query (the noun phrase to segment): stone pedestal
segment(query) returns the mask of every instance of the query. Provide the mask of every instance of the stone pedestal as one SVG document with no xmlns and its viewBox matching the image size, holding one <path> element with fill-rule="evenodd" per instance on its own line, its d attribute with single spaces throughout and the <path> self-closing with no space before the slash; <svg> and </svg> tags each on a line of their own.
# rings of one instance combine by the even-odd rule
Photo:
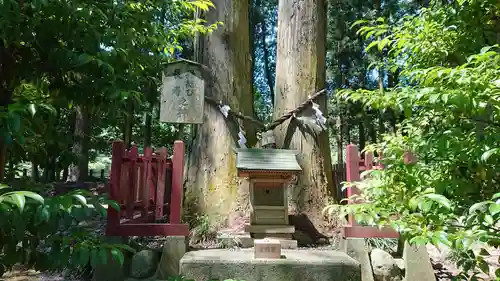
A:
<svg viewBox="0 0 500 281">
<path fill-rule="evenodd" d="M 254 258 L 258 258 L 277 259 L 281 258 L 281 244 L 279 240 L 273 239 L 257 239 L 259 240 L 254 240 Z"/>
<path fill-rule="evenodd" d="M 158 266 L 156 274 L 156 278 L 160 280 L 166 280 L 172 276 L 177 276 L 179 273 L 179 263 L 182 258 L 187 251 L 188 247 L 188 241 L 186 237 L 182 236 L 171 236 L 167 237 L 163 247 L 161 258 Z"/>
<path fill-rule="evenodd" d="M 344 253 L 337 251 L 297 250 L 282 250 L 282 254 L 283 258 L 277 259 L 257 259 L 253 258 L 254 252 L 252 249 L 244 249 L 240 250 L 228 249 L 215 249 L 211 250 L 193 251 L 187 253 L 181 260 L 181 274 L 187 279 L 202 281 L 205 280 L 228 280 L 226 279 L 253 281 L 329 281 L 362 281 L 359 263 Z"/>
</svg>

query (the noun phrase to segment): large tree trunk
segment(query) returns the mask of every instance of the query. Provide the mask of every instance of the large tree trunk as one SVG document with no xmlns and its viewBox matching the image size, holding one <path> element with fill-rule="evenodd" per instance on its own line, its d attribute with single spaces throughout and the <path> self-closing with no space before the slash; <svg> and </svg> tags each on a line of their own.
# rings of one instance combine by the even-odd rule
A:
<svg viewBox="0 0 500 281">
<path fill-rule="evenodd" d="M 274 113 L 275 118 L 295 108 L 313 93 L 325 87 L 326 23 L 326 2 L 322 0 L 304 0 L 300 1 L 282 0 L 279 2 L 278 19 L 278 36 L 276 78 L 276 95 Z M 278 147 L 300 150 L 301 154 L 298 159 L 303 171 L 298 177 L 296 184 L 292 187 L 291 198 L 292 213 L 305 213 L 317 227 L 321 224 L 323 219 L 322 210 L 327 204 L 329 198 L 334 197 L 336 193 L 333 187 L 330 149 L 328 137 L 328 132 L 325 131 L 316 139 L 306 133 L 306 137 L 298 129 L 294 132 L 289 147 L 284 146 L 284 139 L 289 130 L 294 127 L 288 121 L 275 130 Z M 320 105 L 322 112 L 326 113 L 326 96 L 322 95 L 316 102 Z"/>
<path fill-rule="evenodd" d="M 70 165 L 69 169 L 68 182 L 76 182 L 84 180 L 88 177 L 88 166 L 89 160 L 88 147 L 90 128 L 89 112 L 87 107 L 83 106 L 75 106 L 75 117 L 74 138 L 73 143 L 72 152 L 75 156 L 77 158 L 77 162 Z"/>
<path fill-rule="evenodd" d="M 212 224 L 221 227 L 231 225 L 235 218 L 230 214 L 241 215 L 247 215 L 248 205 L 248 183 L 237 177 L 235 148 L 237 147 L 238 120 L 226 119 L 217 107 L 206 103 L 204 111 L 204 123 L 196 128 L 188 160 L 188 165 L 185 184 L 186 192 L 186 206 L 190 215 L 199 214 L 206 214 Z M 253 98 L 251 84 L 251 58 L 249 36 L 249 0 L 217 0 L 213 2 L 217 8 L 207 12 L 205 17 L 208 22 L 223 21 L 224 25 L 208 36 L 198 38 L 195 43 L 196 53 L 195 60 L 209 67 L 211 74 L 206 89 L 205 94 L 230 105 L 230 109 L 248 116 L 253 116 Z M 244 127 L 250 142 L 255 142 L 255 134 L 248 125 Z"/>
</svg>

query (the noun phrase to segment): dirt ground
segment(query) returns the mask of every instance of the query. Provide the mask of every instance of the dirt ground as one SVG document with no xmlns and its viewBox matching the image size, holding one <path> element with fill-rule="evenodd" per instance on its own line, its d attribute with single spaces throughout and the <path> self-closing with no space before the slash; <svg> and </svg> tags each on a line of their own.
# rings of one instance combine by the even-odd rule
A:
<svg viewBox="0 0 500 281">
<path fill-rule="evenodd" d="M 427 248 L 430 257 L 435 270 L 436 280 L 441 281 L 451 281 L 453 276 L 457 276 L 460 271 L 455 264 L 454 264 L 448 259 L 449 251 L 447 248 L 438 249 L 430 244 Z M 495 280 L 494 273 L 496 269 L 500 268 L 500 264 L 498 263 L 500 255 L 500 249 L 495 249 L 491 248 L 487 250 L 491 255 L 489 258 L 485 259 L 488 263 L 490 267 L 490 276 L 482 275 L 481 277 L 485 280 Z"/>
<path fill-rule="evenodd" d="M 41 273 L 34 270 L 27 270 L 20 266 L 15 266 L 13 270 L 10 272 L 5 273 L 3 277 L 0 277 L 0 281 L 83 281 L 74 278 L 70 278 L 61 273 L 55 273 L 45 272 Z"/>
</svg>

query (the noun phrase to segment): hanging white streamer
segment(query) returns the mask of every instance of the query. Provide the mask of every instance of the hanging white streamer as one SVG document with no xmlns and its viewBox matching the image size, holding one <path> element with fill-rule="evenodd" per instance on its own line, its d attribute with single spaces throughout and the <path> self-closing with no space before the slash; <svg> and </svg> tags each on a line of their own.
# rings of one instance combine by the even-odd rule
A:
<svg viewBox="0 0 500 281">
<path fill-rule="evenodd" d="M 326 129 L 326 123 L 327 119 L 323 116 L 323 114 L 319 108 L 319 105 L 313 102 L 312 105 L 312 109 L 313 109 L 315 113 L 316 119 L 317 124 L 324 130 Z"/>
<path fill-rule="evenodd" d="M 247 140 L 245 136 L 245 133 L 242 127 L 240 125 L 238 134 L 239 140 L 238 138 L 238 143 L 241 148 L 247 148 L 247 145 L 246 147 Z M 219 105 L 219 108 L 221 112 L 224 116 L 226 118 L 228 118 L 229 111 L 231 110 L 229 106 L 227 105 Z"/>
<path fill-rule="evenodd" d="M 230 110 L 230 107 L 228 105 L 224 105 L 220 106 L 219 104 L 219 108 L 221 112 L 224 116 L 226 118 L 227 118 Z"/>
<path fill-rule="evenodd" d="M 240 130 L 238 134 L 239 139 L 238 142 L 241 148 L 247 148 L 246 144 L 247 140 L 245 136 L 245 132 L 244 132 L 242 127 L 240 126 L 239 128 Z"/>
</svg>

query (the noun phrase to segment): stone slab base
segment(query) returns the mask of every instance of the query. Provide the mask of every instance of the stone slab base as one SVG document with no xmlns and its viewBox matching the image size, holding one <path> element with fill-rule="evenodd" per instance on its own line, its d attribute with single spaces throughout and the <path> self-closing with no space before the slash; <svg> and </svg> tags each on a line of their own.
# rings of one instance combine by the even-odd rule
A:
<svg viewBox="0 0 500 281">
<path fill-rule="evenodd" d="M 431 263 L 430 258 L 425 245 L 414 246 L 410 246 L 408 242 L 405 242 L 404 247 L 403 255 L 404 265 L 406 271 L 405 280 L 408 281 L 433 280 L 435 280 L 431 278 L 435 278 L 433 268 Z"/>
<path fill-rule="evenodd" d="M 351 257 L 358 261 L 361 267 L 361 271 L 362 281 L 374 281 L 373 272 L 369 255 L 368 248 L 366 247 L 365 238 L 344 238 L 346 239 L 341 239 L 340 244 L 340 250 L 346 253 Z"/>
<path fill-rule="evenodd" d="M 245 232 L 253 233 L 278 234 L 287 234 L 287 233 L 291 234 L 295 233 L 295 227 L 292 225 L 251 225 L 247 224 L 246 226 L 245 224 Z"/>
<path fill-rule="evenodd" d="M 254 248 L 254 238 L 251 237 L 249 233 L 220 233 L 217 237 L 217 243 L 220 245 L 227 245 L 230 249 L 233 245 L 241 248 Z M 268 235 L 261 238 L 266 238 L 276 239 L 280 240 L 282 250 L 283 249 L 295 249 L 298 247 L 297 240 L 285 239 L 280 238 L 282 237 L 275 237 L 272 235 Z"/>
<path fill-rule="evenodd" d="M 252 249 L 242 249 L 238 250 L 230 249 L 216 249 L 214 250 L 202 250 L 189 252 L 185 254 L 180 263 L 180 273 L 188 279 L 192 279 L 197 281 L 212 280 L 222 280 L 231 279 L 253 281 L 361 281 L 361 277 L 360 264 L 355 260 L 344 253 L 339 251 L 301 250 L 282 250 L 283 259 L 254 259 Z"/>
</svg>

